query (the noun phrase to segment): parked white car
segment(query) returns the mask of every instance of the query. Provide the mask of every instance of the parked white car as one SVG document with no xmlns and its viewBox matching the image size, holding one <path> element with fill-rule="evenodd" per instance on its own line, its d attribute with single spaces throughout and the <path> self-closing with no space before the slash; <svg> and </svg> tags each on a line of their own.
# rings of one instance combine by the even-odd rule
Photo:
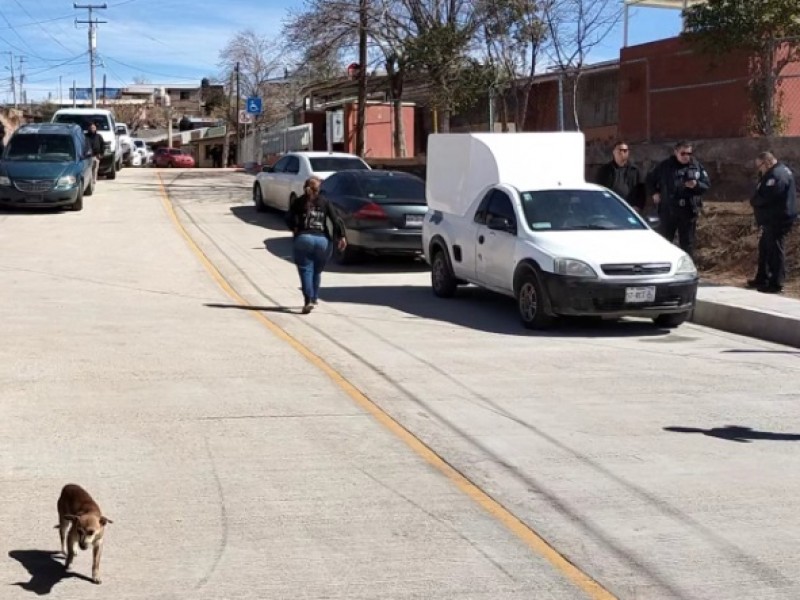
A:
<svg viewBox="0 0 800 600">
<path fill-rule="evenodd" d="M 651 229 L 635 210 L 610 190 L 585 182 L 585 141 L 582 133 L 435 134 L 429 137 L 426 188 L 428 212 L 423 223 L 423 252 L 432 269 L 431 281 L 434 293 L 441 297 L 452 297 L 460 284 L 475 284 L 515 298 L 522 323 L 529 328 L 545 328 L 556 316 L 649 317 L 660 327 L 675 328 L 689 317 L 694 307 L 699 276 L 691 257 Z"/>
<path fill-rule="evenodd" d="M 133 156 L 135 147 L 127 125 L 123 123 L 116 123 L 116 131 L 122 152 L 122 164 L 126 166 L 133 166 Z"/>
<path fill-rule="evenodd" d="M 291 200 L 303 194 L 303 183 L 311 176 L 316 176 L 324 180 L 333 173 L 344 170 L 370 170 L 369 165 L 359 157 L 353 154 L 328 152 L 291 152 L 283 156 L 272 166 L 263 167 L 256 177 L 253 187 L 253 201 L 258 211 L 263 212 L 269 207 L 284 211 L 288 210 Z"/>
<path fill-rule="evenodd" d="M 139 155 L 139 160 L 133 159 L 132 166 L 148 166 L 153 162 L 154 153 L 151 147 L 147 145 L 145 141 L 139 138 L 132 138 L 135 153 Z"/>
</svg>

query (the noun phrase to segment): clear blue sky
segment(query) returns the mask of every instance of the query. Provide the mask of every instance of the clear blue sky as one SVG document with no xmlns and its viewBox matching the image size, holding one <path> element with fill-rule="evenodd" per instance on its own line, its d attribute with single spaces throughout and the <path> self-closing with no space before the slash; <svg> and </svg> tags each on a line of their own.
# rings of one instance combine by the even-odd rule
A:
<svg viewBox="0 0 800 600">
<path fill-rule="evenodd" d="M 108 22 L 98 27 L 98 53 L 104 64 L 97 69 L 97 86 L 106 74 L 108 87 L 120 87 L 131 84 L 136 76 L 143 77 L 153 83 L 190 83 L 218 73 L 219 51 L 237 31 L 250 27 L 261 33 L 277 36 L 290 8 L 302 9 L 302 0 L 106 0 L 109 9 L 97 11 L 97 17 Z M 19 75 L 19 56 L 24 57 L 25 86 L 29 100 L 44 99 L 50 93 L 58 97 L 60 75 L 65 98 L 74 78 L 79 87 L 89 87 L 88 44 L 86 25 L 75 26 L 74 19 L 86 20 L 88 11 L 74 9 L 72 0 L 0 0 L 0 52 L 13 52 L 15 73 Z M 669 37 L 680 30 L 679 12 L 654 9 L 633 9 L 629 41 L 636 43 Z M 591 59 L 598 61 L 617 57 L 622 40 L 622 29 L 620 25 L 595 52 Z M 0 54 L 0 101 L 10 101 L 9 54 Z M 79 4 L 103 4 L 102 0 L 81 0 Z"/>
</svg>

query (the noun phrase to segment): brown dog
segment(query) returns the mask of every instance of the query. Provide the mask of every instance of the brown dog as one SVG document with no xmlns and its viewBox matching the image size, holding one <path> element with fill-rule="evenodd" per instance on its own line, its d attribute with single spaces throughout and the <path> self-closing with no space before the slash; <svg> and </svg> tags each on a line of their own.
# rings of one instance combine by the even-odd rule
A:
<svg viewBox="0 0 800 600">
<path fill-rule="evenodd" d="M 100 508 L 87 491 L 75 484 L 68 484 L 63 487 L 57 505 L 59 520 L 59 531 L 62 551 L 66 557 L 65 568 L 69 569 L 77 552 L 77 545 L 84 551 L 92 544 L 93 550 L 92 578 L 95 584 L 100 584 L 99 569 L 102 548 L 104 529 L 106 525 L 114 522 L 102 515 Z"/>
</svg>

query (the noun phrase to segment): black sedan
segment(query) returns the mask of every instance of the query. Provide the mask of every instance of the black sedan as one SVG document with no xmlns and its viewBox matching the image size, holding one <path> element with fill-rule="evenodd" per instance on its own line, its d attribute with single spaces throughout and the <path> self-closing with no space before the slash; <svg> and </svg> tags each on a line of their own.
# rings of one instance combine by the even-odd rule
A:
<svg viewBox="0 0 800 600">
<path fill-rule="evenodd" d="M 344 251 L 334 250 L 335 259 L 341 264 L 349 263 L 365 253 L 377 255 L 419 255 L 422 251 L 422 223 L 427 210 L 424 181 L 417 176 L 397 171 L 363 170 L 349 170 L 337 172 L 325 179 L 320 192 L 330 203 L 344 231 L 348 244 Z"/>
</svg>

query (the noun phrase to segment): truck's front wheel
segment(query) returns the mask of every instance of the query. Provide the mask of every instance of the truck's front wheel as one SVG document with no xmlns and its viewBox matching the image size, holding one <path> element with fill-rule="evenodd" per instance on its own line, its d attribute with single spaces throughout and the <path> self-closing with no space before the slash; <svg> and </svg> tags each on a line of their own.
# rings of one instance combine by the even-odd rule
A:
<svg viewBox="0 0 800 600">
<path fill-rule="evenodd" d="M 538 278 L 533 272 L 528 271 L 519 276 L 516 292 L 516 297 L 520 318 L 524 326 L 529 329 L 542 329 L 552 324 L 553 318 L 545 312 L 545 303 L 544 292 Z"/>
<path fill-rule="evenodd" d="M 451 269 L 444 250 L 438 248 L 434 253 L 431 266 L 431 279 L 433 292 L 437 297 L 449 298 L 454 296 L 458 285 L 457 281 Z"/>
</svg>

